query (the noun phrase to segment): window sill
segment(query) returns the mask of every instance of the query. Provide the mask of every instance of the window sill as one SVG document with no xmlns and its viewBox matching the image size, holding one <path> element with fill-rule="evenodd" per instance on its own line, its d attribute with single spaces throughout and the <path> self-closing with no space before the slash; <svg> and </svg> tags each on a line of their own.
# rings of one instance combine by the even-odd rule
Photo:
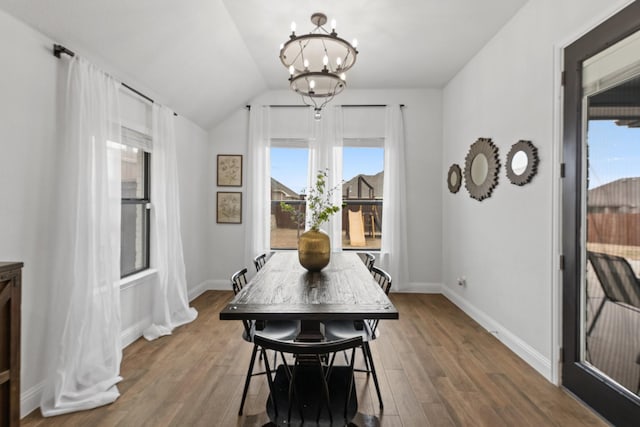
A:
<svg viewBox="0 0 640 427">
<path fill-rule="evenodd" d="M 157 275 L 157 270 L 152 268 L 148 269 L 124 278 L 120 280 L 120 289 L 123 290 L 134 286 L 148 279 L 153 276 Z"/>
</svg>

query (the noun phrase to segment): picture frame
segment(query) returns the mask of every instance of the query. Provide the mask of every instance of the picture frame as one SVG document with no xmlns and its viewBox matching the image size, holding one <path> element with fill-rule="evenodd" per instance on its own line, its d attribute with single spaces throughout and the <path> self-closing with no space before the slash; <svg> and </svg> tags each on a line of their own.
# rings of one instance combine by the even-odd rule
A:
<svg viewBox="0 0 640 427">
<path fill-rule="evenodd" d="M 242 224 L 242 192 L 217 192 L 216 215 L 216 222 L 220 224 Z"/>
<path fill-rule="evenodd" d="M 217 157 L 217 186 L 222 187 L 242 187 L 242 171 L 243 155 L 218 154 Z"/>
</svg>

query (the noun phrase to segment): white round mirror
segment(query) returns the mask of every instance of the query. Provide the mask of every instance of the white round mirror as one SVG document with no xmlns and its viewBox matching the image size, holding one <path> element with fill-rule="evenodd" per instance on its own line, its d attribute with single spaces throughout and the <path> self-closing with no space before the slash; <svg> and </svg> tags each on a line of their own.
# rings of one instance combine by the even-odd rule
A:
<svg viewBox="0 0 640 427">
<path fill-rule="evenodd" d="M 520 140 L 511 147 L 506 159 L 506 168 L 507 178 L 514 184 L 520 186 L 527 184 L 537 172 L 539 160 L 537 149 L 529 140 Z"/>
<path fill-rule="evenodd" d="M 459 178 L 457 174 L 455 173 L 451 173 L 450 176 L 449 182 L 450 186 L 454 187 L 457 185 Z"/>
<path fill-rule="evenodd" d="M 486 157 L 483 153 L 479 153 L 473 160 L 471 166 L 471 178 L 474 184 L 478 186 L 482 185 L 486 179 L 488 174 L 488 161 Z"/>
<path fill-rule="evenodd" d="M 515 174 L 519 176 L 523 174 L 527 168 L 528 162 L 528 158 L 527 154 L 523 151 L 519 151 L 514 154 L 511 164 L 511 168 Z"/>
</svg>

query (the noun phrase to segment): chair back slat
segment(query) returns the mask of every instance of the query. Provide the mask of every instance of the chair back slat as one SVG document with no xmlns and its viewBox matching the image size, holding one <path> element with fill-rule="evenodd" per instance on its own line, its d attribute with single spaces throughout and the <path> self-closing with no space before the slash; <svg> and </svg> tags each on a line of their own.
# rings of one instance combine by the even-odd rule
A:
<svg viewBox="0 0 640 427">
<path fill-rule="evenodd" d="M 232 288 L 236 296 L 240 292 L 247 283 L 246 275 L 247 273 L 247 268 L 243 268 L 243 269 L 236 272 L 232 274 L 231 279 Z"/>
<path fill-rule="evenodd" d="M 382 269 L 376 266 L 372 266 L 371 273 L 382 289 L 388 295 L 392 283 L 392 279 L 389 273 Z"/>
<path fill-rule="evenodd" d="M 266 259 L 266 252 L 255 257 L 253 261 L 256 269 L 256 271 L 260 271 L 260 270 L 265 264 L 267 260 Z"/>
<path fill-rule="evenodd" d="M 375 261 L 375 257 L 372 253 L 368 252 L 363 253 L 364 257 L 363 261 L 368 270 L 371 271 L 371 270 L 374 265 Z"/>
<path fill-rule="evenodd" d="M 588 258 L 592 265 L 598 279 L 607 298 L 613 302 L 623 303 L 640 309 L 640 282 L 629 263 L 625 258 L 608 254 L 588 251 Z"/>
<path fill-rule="evenodd" d="M 371 273 L 380 286 L 387 296 L 388 295 L 392 284 L 392 279 L 389 273 L 382 269 L 373 265 L 371 268 Z M 372 337 L 376 337 L 376 330 L 380 319 L 372 319 L 367 321 L 371 332 Z"/>
<path fill-rule="evenodd" d="M 231 285 L 235 295 L 239 293 L 247 283 L 246 275 L 247 273 L 247 268 L 244 268 L 232 274 L 230 281 L 231 281 Z M 242 320 L 243 325 L 248 339 L 251 339 L 253 332 L 253 322 L 248 320 Z"/>
</svg>

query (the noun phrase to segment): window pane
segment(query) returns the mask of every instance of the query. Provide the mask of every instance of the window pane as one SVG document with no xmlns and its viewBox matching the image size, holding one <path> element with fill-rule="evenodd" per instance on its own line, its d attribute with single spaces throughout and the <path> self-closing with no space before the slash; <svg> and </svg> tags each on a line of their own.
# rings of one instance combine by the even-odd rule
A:
<svg viewBox="0 0 640 427">
<path fill-rule="evenodd" d="M 121 211 L 121 276 L 123 277 L 130 274 L 144 269 L 148 267 L 148 211 L 145 207 L 146 203 L 123 204 Z"/>
<path fill-rule="evenodd" d="M 384 149 L 380 147 L 343 147 L 343 199 L 346 204 L 342 211 L 343 249 L 360 249 L 379 250 L 381 246 L 383 202 L 384 160 Z"/>
<path fill-rule="evenodd" d="M 304 221 L 305 203 L 302 196 L 307 186 L 308 148 L 287 148 L 271 147 L 271 249 L 297 249 L 298 234 L 304 231 Z M 280 201 L 287 201 L 299 214 L 298 220 L 292 219 L 290 214 L 282 210 L 280 206 Z"/>
<path fill-rule="evenodd" d="M 134 147 L 123 146 L 121 157 L 122 194 L 122 199 L 141 199 L 145 198 L 144 151 Z"/>
</svg>

